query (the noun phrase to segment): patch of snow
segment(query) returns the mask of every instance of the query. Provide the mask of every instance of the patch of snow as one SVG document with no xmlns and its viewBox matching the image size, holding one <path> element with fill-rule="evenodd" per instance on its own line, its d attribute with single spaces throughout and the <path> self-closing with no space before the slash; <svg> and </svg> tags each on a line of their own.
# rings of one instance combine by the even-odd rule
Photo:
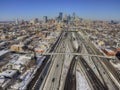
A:
<svg viewBox="0 0 120 90">
<path fill-rule="evenodd" d="M 76 73 L 77 83 L 77 90 L 91 90 L 86 79 L 85 78 L 81 73 L 77 71 Z"/>
</svg>

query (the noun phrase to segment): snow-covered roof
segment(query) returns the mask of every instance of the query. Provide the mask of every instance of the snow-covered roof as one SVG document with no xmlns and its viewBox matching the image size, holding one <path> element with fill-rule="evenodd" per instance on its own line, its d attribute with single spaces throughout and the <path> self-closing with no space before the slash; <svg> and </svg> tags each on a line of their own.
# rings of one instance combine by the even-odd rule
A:
<svg viewBox="0 0 120 90">
<path fill-rule="evenodd" d="M 20 85 L 19 83 L 16 83 L 10 87 L 13 89 L 19 90 L 18 89 Z"/>
<path fill-rule="evenodd" d="M 113 61 L 111 59 L 110 62 L 113 66 L 119 70 L 120 70 L 120 63 L 113 63 Z"/>
<path fill-rule="evenodd" d="M 18 83 L 20 82 L 17 82 L 13 85 L 10 87 L 13 89 L 18 89 L 19 88 L 21 90 L 26 90 L 26 87 L 31 80 L 32 78 L 32 74 L 34 74 L 30 71 L 32 70 L 27 70 L 23 75 L 22 74 L 20 78 L 22 79 L 22 82 Z"/>
<path fill-rule="evenodd" d="M 57 37 L 53 36 L 49 35 L 51 36 L 47 36 L 46 39 L 52 39 Z"/>
<path fill-rule="evenodd" d="M 17 70 L 5 70 L 7 71 L 2 71 L 4 72 L 0 73 L 0 77 L 7 76 L 7 77 L 11 77 L 17 73 Z"/>
<path fill-rule="evenodd" d="M 49 43 L 47 42 L 41 42 L 37 45 L 39 46 L 40 45 L 49 45 Z"/>
<path fill-rule="evenodd" d="M 46 50 L 46 48 L 42 48 L 36 47 L 35 50 Z"/>
<path fill-rule="evenodd" d="M 19 56 L 18 60 L 13 64 L 23 64 L 23 65 L 28 63 L 29 61 L 27 60 L 31 60 L 32 56 L 22 55 L 23 56 Z"/>
<path fill-rule="evenodd" d="M 18 40 L 22 39 L 28 36 L 27 35 L 23 36 L 17 37 L 17 41 Z"/>
<path fill-rule="evenodd" d="M 5 78 L 0 78 L 0 86 L 5 82 Z"/>
<path fill-rule="evenodd" d="M 19 47 L 23 47 L 25 45 L 23 44 L 13 44 L 15 45 L 11 45 L 14 46 Z"/>
<path fill-rule="evenodd" d="M 110 49 L 104 49 L 109 52 L 115 52 Z"/>
<path fill-rule="evenodd" d="M 1 56 L 9 52 L 9 50 L 4 50 L 0 51 L 0 56 Z"/>
<path fill-rule="evenodd" d="M 1 42 L 0 45 L 0 46 L 5 44 L 5 42 Z"/>
</svg>

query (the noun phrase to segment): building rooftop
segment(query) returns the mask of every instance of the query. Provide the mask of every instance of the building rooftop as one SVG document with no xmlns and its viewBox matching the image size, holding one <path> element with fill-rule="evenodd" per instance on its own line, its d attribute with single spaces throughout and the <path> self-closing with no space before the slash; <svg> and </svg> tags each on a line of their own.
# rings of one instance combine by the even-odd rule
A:
<svg viewBox="0 0 120 90">
<path fill-rule="evenodd" d="M 17 64 L 24 64 L 28 62 L 28 60 L 31 60 L 32 56 L 30 55 L 31 56 L 25 55 L 21 55 L 23 56 L 19 56 L 18 60 L 14 63 Z"/>
<path fill-rule="evenodd" d="M 15 45 L 11 45 L 14 46 L 19 47 L 23 47 L 25 45 L 23 44 L 13 44 Z"/>
<path fill-rule="evenodd" d="M 1 80 L 2 79 L 6 77 L 10 77 L 9 78 L 13 77 L 13 74 L 14 76 L 17 72 L 17 70 L 5 70 L 7 71 L 2 71 L 4 72 L 0 73 L 0 82 Z"/>
<path fill-rule="evenodd" d="M 0 56 L 1 56 L 11 51 L 7 50 L 3 50 L 1 51 L 0 52 Z"/>
<path fill-rule="evenodd" d="M 109 49 L 104 49 L 108 52 L 115 52 L 113 50 Z"/>
</svg>

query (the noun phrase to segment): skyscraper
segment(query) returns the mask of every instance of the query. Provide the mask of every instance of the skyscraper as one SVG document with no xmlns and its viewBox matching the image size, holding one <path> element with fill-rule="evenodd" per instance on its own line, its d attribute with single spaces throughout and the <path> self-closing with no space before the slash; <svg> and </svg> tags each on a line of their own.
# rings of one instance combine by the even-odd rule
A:
<svg viewBox="0 0 120 90">
<path fill-rule="evenodd" d="M 63 13 L 61 11 L 59 14 L 59 20 L 61 21 L 63 17 Z"/>
<path fill-rule="evenodd" d="M 19 22 L 17 18 L 16 17 L 15 24 L 18 25 L 19 23 Z"/>
<path fill-rule="evenodd" d="M 73 16 L 73 18 L 74 20 L 76 16 L 74 12 L 72 16 Z"/>
<path fill-rule="evenodd" d="M 71 16 L 69 14 L 68 16 L 68 21 L 70 21 L 71 20 Z"/>
<path fill-rule="evenodd" d="M 46 23 L 47 23 L 47 16 L 43 16 L 43 22 Z"/>
<path fill-rule="evenodd" d="M 75 13 L 73 13 L 72 16 L 72 21 L 74 21 L 76 17 Z"/>
</svg>

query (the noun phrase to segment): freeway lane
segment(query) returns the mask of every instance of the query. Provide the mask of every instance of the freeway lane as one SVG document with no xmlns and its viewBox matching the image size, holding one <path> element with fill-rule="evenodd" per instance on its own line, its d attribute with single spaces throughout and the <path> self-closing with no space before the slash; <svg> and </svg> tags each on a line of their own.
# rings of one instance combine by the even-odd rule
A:
<svg viewBox="0 0 120 90">
<path fill-rule="evenodd" d="M 50 72 L 49 72 L 44 85 L 43 88 L 43 90 L 48 90 L 49 87 L 49 90 L 57 90 L 59 87 L 61 74 L 64 60 L 64 55 L 55 55 L 57 56 L 53 56 L 56 57 L 52 60 L 52 64 L 53 63 L 51 67 Z M 65 52 L 65 48 L 66 44 L 65 46 L 66 38 L 63 38 L 61 43 L 60 44 L 57 48 L 58 50 L 55 52 Z"/>
<path fill-rule="evenodd" d="M 76 76 L 74 71 L 75 67 L 75 61 L 76 63 L 75 57 L 74 55 L 74 58 L 73 58 L 71 63 L 70 66 L 66 79 L 65 84 L 64 90 L 76 90 L 76 77 L 74 76 Z"/>
<path fill-rule="evenodd" d="M 62 78 L 62 82 L 61 84 L 61 76 L 62 72 L 65 59 L 68 60 L 71 58 L 72 60 L 71 56 L 65 55 L 61 54 L 63 55 L 56 55 L 56 56 L 53 61 L 53 64 L 46 80 L 46 83 L 44 85 L 43 90 L 49 90 L 47 89 L 52 90 L 56 90 L 60 89 L 61 86 L 61 88 L 64 87 L 60 85 L 64 85 L 62 84 L 63 82 L 64 84 L 64 80 Z M 56 48 L 58 48 L 57 52 L 62 52 L 71 51 L 72 53 L 72 48 L 71 43 L 69 39 L 71 38 L 71 33 L 68 33 L 64 39 L 63 38 L 62 42 L 59 47 Z M 68 58 L 64 57 L 67 56 L 68 56 Z"/>
<path fill-rule="evenodd" d="M 48 84 L 47 86 L 47 90 L 49 88 L 49 90 L 55 90 L 59 89 L 60 77 L 62 70 L 64 59 L 64 55 L 57 55 L 54 61 L 54 65 L 52 66 L 54 66 L 52 70 L 51 68 L 52 74 L 51 72 L 52 76 L 51 74 L 52 77 L 48 77 L 50 78 L 49 84 L 51 84 L 50 87 L 48 87 Z M 63 48 L 61 46 L 60 51 L 63 52 Z M 63 46 L 64 44 L 63 45 L 64 41 L 61 45 Z"/>
<path fill-rule="evenodd" d="M 49 75 L 54 68 L 52 70 L 52 68 L 54 64 L 54 60 L 57 59 L 55 58 L 59 56 L 53 56 L 51 55 L 52 58 L 50 59 L 51 63 L 47 73 L 45 76 L 45 79 L 44 79 L 42 84 L 40 88 L 39 89 L 39 90 L 43 90 L 46 84 L 48 79 L 51 79 L 47 77 L 51 76 Z M 60 51 L 60 48 L 63 42 L 66 35 L 64 32 L 63 35 L 61 38 L 62 38 L 59 43 L 56 44 L 58 44 L 56 48 L 55 46 L 55 50 L 51 52 L 56 52 Z M 49 83 L 48 85 L 50 85 Z M 54 79 L 53 80 L 54 82 Z"/>
<path fill-rule="evenodd" d="M 67 75 L 70 67 L 70 63 L 71 63 L 74 55 L 64 54 L 65 56 L 65 58 L 62 72 L 61 77 L 60 83 L 60 87 L 59 90 L 64 90 L 66 79 L 68 76 Z M 72 39 L 72 35 L 71 37 L 72 33 L 70 32 L 66 34 L 68 35 L 68 36 L 66 44 L 66 49 L 65 53 L 70 52 L 74 52 L 75 50 L 73 43 L 72 41 L 71 43 Z M 71 79 L 72 79 L 72 78 L 71 77 Z M 74 80 L 75 80 L 75 79 L 74 78 Z"/>
<path fill-rule="evenodd" d="M 49 59 L 53 57 L 51 56 L 46 56 L 45 60 L 44 61 L 40 67 L 39 69 L 38 67 L 38 69 L 34 76 L 32 80 L 27 87 L 27 90 L 36 90 L 37 89 L 38 90 L 40 87 L 46 74 L 48 70 L 48 68 L 50 65 L 51 61 Z M 57 41 L 55 43 L 50 50 L 51 53 L 53 51 L 56 50 L 56 48 L 61 41 L 64 34 L 65 33 L 61 32 L 60 36 L 59 36 Z"/>
</svg>

